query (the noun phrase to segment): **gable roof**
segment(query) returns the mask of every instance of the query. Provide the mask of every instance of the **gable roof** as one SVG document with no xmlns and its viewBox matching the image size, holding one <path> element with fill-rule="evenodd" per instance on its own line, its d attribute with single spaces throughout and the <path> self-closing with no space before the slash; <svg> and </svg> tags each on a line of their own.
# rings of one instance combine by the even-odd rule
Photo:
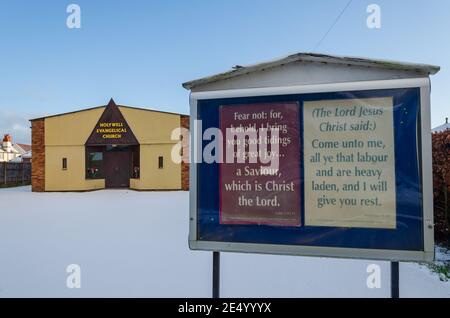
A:
<svg viewBox="0 0 450 318">
<path fill-rule="evenodd" d="M 189 90 L 196 87 L 215 82 L 233 78 L 239 76 L 281 66 L 287 64 L 295 62 L 326 63 L 356 66 L 361 66 L 401 71 L 407 71 L 416 72 L 425 75 L 436 74 L 440 69 L 440 67 L 432 65 L 393 61 L 388 60 L 363 58 L 321 54 L 315 53 L 297 53 L 282 58 L 246 66 L 236 66 L 231 70 L 225 72 L 210 76 L 186 82 L 181 85 L 185 88 Z"/>
<path fill-rule="evenodd" d="M 48 118 L 56 117 L 61 116 L 78 113 L 80 112 L 93 110 L 103 108 L 105 108 L 109 105 L 101 105 L 103 106 L 99 106 L 82 109 L 74 111 L 68 112 L 52 115 L 34 118 L 28 120 L 31 121 L 31 122 Z M 145 111 L 149 111 L 154 112 L 168 114 L 173 115 L 188 116 L 190 116 L 182 113 L 169 112 L 147 108 L 136 107 L 117 104 L 115 104 L 119 107 L 134 109 Z M 111 98 L 110 103 L 111 101 L 115 101 Z"/>
<path fill-rule="evenodd" d="M 31 151 L 32 148 L 31 145 L 25 144 L 17 143 L 13 145 L 16 146 L 17 146 L 21 148 L 25 153 Z"/>
</svg>

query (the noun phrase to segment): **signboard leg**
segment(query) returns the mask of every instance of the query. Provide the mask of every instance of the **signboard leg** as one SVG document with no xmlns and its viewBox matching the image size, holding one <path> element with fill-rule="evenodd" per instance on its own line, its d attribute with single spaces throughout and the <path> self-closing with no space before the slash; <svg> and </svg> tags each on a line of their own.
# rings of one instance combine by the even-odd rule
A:
<svg viewBox="0 0 450 318">
<path fill-rule="evenodd" d="M 213 271 L 212 298 L 216 299 L 220 297 L 220 252 L 213 252 Z"/>
<path fill-rule="evenodd" d="M 399 298 L 399 262 L 391 262 L 391 298 Z"/>
</svg>

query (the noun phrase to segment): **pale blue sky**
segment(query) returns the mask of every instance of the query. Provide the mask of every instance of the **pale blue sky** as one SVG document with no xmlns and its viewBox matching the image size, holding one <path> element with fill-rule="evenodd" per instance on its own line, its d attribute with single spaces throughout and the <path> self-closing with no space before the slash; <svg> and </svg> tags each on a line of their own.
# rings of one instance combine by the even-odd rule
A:
<svg viewBox="0 0 450 318">
<path fill-rule="evenodd" d="M 188 113 L 188 92 L 181 87 L 182 82 L 227 70 L 234 64 L 244 65 L 303 51 L 312 51 L 348 0 L 177 0 L 143 1 L 123 0 L 41 0 L 0 0 L 0 133 L 12 133 L 18 142 L 29 142 L 29 131 L 26 119 L 106 104 L 111 96 L 120 104 Z M 417 0 L 354 0 L 316 52 L 388 59 L 441 65 L 441 72 L 432 78 L 432 126 L 438 126 L 450 115 L 450 0 L 421 1 Z M 371 2 L 381 6 L 382 28 L 378 30 L 366 28 L 366 8 Z M 81 6 L 82 29 L 67 29 L 66 24 L 66 8 L 72 2 Z"/>
</svg>

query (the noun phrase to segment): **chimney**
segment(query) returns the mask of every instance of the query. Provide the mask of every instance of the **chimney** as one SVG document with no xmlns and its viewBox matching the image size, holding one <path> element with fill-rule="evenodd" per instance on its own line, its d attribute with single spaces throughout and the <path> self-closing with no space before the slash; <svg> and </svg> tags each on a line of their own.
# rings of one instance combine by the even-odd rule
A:
<svg viewBox="0 0 450 318">
<path fill-rule="evenodd" d="M 446 117 L 446 124 L 448 124 L 448 117 Z"/>
<path fill-rule="evenodd" d="M 4 151 L 8 152 L 12 152 L 12 139 L 11 135 L 7 134 L 5 134 L 3 140 L 3 147 Z"/>
</svg>

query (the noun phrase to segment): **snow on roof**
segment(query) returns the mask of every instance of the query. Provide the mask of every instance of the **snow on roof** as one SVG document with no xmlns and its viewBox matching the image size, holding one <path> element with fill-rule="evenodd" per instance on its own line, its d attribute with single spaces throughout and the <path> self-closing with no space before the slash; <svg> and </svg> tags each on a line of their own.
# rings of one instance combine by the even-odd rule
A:
<svg viewBox="0 0 450 318">
<path fill-rule="evenodd" d="M 449 124 L 448 122 L 444 124 L 436 127 L 433 130 L 432 128 L 432 132 L 442 132 L 448 129 L 450 129 L 450 122 Z"/>
<path fill-rule="evenodd" d="M 32 151 L 29 151 L 27 152 L 20 157 L 24 158 L 32 158 Z"/>
<path fill-rule="evenodd" d="M 32 151 L 31 150 L 31 145 L 26 144 L 16 143 L 15 145 L 19 146 L 22 149 L 26 152 Z"/>
<path fill-rule="evenodd" d="M 5 149 L 0 146 L 0 149 L 4 152 L 8 153 L 21 154 L 21 152 L 13 146 L 10 151 L 6 151 Z"/>
<path fill-rule="evenodd" d="M 181 85 L 185 88 L 189 90 L 189 89 L 210 83 L 232 78 L 238 76 L 260 71 L 267 69 L 281 66 L 289 63 L 298 62 L 329 63 L 356 66 L 362 66 L 386 69 L 392 70 L 417 72 L 423 75 L 437 74 L 441 67 L 432 65 L 393 61 L 388 60 L 341 56 L 320 54 L 316 53 L 297 53 L 282 58 L 256 64 L 245 66 L 236 65 L 232 70 L 214 75 L 186 82 Z"/>
<path fill-rule="evenodd" d="M 19 156 L 14 158 L 8 161 L 11 163 L 19 163 L 23 162 L 22 156 Z"/>
<path fill-rule="evenodd" d="M 14 142 L 13 147 L 18 153 L 23 154 L 24 154 L 31 150 L 31 146 L 30 145 L 20 144 L 15 143 Z"/>
</svg>

